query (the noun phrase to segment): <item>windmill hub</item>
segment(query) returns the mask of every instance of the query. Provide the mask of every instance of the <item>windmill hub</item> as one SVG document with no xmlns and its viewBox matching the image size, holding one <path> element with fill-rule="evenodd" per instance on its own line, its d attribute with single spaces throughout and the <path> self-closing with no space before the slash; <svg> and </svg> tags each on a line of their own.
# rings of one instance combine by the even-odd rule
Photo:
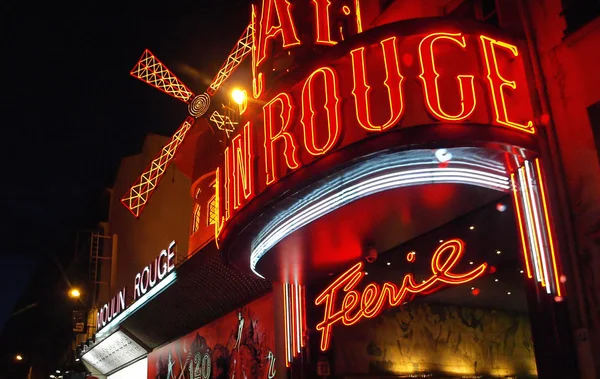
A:
<svg viewBox="0 0 600 379">
<path fill-rule="evenodd" d="M 206 113 L 210 105 L 210 96 L 206 93 L 202 93 L 202 94 L 195 96 L 189 104 L 188 108 L 190 115 L 196 118 L 200 117 Z"/>
</svg>

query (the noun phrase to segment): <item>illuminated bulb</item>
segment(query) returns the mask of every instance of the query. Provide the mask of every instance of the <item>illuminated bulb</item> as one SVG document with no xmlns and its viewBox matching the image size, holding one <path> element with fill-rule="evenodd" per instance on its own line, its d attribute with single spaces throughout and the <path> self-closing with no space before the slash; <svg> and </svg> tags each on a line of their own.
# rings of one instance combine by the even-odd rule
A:
<svg viewBox="0 0 600 379">
<path fill-rule="evenodd" d="M 562 283 L 566 283 L 567 279 L 565 275 L 564 274 L 560 276 L 560 282 Z"/>
<path fill-rule="evenodd" d="M 235 102 L 240 105 L 244 103 L 246 99 L 246 95 L 245 91 L 238 89 L 234 89 L 231 94 L 234 101 Z"/>
<path fill-rule="evenodd" d="M 391 264 L 391 262 L 387 262 L 387 265 L 390 266 Z"/>
<path fill-rule="evenodd" d="M 370 273 L 366 272 L 365 271 L 365 275 L 368 275 Z"/>
<path fill-rule="evenodd" d="M 497 278 L 493 281 L 498 282 L 499 280 Z"/>
<path fill-rule="evenodd" d="M 80 297 L 81 295 L 80 289 L 74 288 L 69 291 L 69 296 L 72 298 L 76 299 Z"/>
<path fill-rule="evenodd" d="M 53 379 L 56 378 L 54 374 L 53 376 L 52 373 L 49 377 Z"/>
<path fill-rule="evenodd" d="M 475 263 L 472 261 L 470 261 L 469 264 L 472 265 Z"/>
<path fill-rule="evenodd" d="M 440 238 L 439 243 L 443 243 L 443 240 L 441 239 Z"/>
<path fill-rule="evenodd" d="M 60 370 L 56 370 L 56 373 L 60 374 Z"/>
<path fill-rule="evenodd" d="M 563 301 L 563 297 L 559 296 L 557 296 L 554 298 L 555 302 L 561 302 Z"/>
<path fill-rule="evenodd" d="M 522 275 L 524 271 L 522 270 L 520 270 L 520 272 Z"/>
<path fill-rule="evenodd" d="M 436 158 L 440 163 L 444 163 L 450 161 L 452 158 L 452 154 L 446 149 L 437 149 L 435 153 Z"/>
<path fill-rule="evenodd" d="M 511 292 L 509 291 L 508 290 L 507 295 L 511 295 Z"/>
<path fill-rule="evenodd" d="M 23 359 L 23 357 L 19 354 L 17 355 L 16 355 L 15 359 L 19 361 L 22 361 Z"/>
<path fill-rule="evenodd" d="M 471 290 L 474 290 L 475 288 L 476 287 L 471 287 Z"/>
<path fill-rule="evenodd" d="M 502 253 L 500 252 L 502 251 L 498 250 L 495 252 L 499 255 Z"/>
<path fill-rule="evenodd" d="M 476 228 L 474 226 L 470 226 L 469 228 L 470 230 L 474 230 Z"/>
<path fill-rule="evenodd" d="M 497 211 L 502 212 L 504 212 L 507 208 L 507 206 L 503 203 L 500 202 L 496 204 L 496 207 Z"/>
</svg>

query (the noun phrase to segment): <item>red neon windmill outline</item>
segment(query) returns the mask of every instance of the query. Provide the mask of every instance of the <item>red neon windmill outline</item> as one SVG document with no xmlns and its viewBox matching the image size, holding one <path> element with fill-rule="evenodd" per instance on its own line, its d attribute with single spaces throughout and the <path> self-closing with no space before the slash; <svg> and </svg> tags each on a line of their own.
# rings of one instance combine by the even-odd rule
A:
<svg viewBox="0 0 600 379">
<path fill-rule="evenodd" d="M 134 77 L 187 104 L 189 115 L 166 144 L 121 199 L 121 203 L 138 219 L 140 215 L 173 159 L 188 133 L 195 123 L 195 119 L 203 116 L 209 109 L 211 96 L 214 95 L 231 74 L 250 53 L 253 47 L 254 24 L 250 23 L 245 30 L 212 82 L 204 93 L 196 95 L 152 53 L 146 49 L 130 74 Z"/>
</svg>

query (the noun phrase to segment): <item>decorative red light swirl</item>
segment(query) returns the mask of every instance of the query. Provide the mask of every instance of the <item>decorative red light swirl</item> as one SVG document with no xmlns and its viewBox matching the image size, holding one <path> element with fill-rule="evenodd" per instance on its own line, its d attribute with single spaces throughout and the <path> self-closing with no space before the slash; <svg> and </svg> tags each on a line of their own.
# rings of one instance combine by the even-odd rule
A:
<svg viewBox="0 0 600 379">
<path fill-rule="evenodd" d="M 341 321 L 346 326 L 352 325 L 364 318 L 373 318 L 380 314 L 386 304 L 395 307 L 411 300 L 418 294 L 430 294 L 441 288 L 443 284 L 460 285 L 473 280 L 483 275 L 489 265 L 485 262 L 469 272 L 457 274 L 450 271 L 456 266 L 463 255 L 465 243 L 459 239 L 452 239 L 440 245 L 433 255 L 431 262 L 432 276 L 418 285 L 411 273 L 405 275 L 400 286 L 387 282 L 380 287 L 377 283 L 371 283 L 366 286 L 362 294 L 354 289 L 364 276 L 363 267 L 363 262 L 358 263 L 341 275 L 316 298 L 315 305 L 325 304 L 325 310 L 323 320 L 315 327 L 322 333 L 320 347 L 322 351 L 326 351 L 330 345 L 331 332 L 333 325 Z M 335 310 L 336 296 L 341 288 L 345 294 L 340 309 Z"/>
</svg>

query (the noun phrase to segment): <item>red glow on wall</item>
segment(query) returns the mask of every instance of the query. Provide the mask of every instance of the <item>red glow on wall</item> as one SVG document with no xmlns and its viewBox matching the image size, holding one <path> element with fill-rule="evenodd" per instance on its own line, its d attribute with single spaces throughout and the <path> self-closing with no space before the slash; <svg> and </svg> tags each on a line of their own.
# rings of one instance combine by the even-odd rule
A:
<svg viewBox="0 0 600 379">
<path fill-rule="evenodd" d="M 465 243 L 459 239 L 452 239 L 440 245 L 433 255 L 431 262 L 432 275 L 418 285 L 411 273 L 404 275 L 400 285 L 387 282 L 380 286 L 375 283 L 369 283 L 361 293 L 355 289 L 365 275 L 363 271 L 363 262 L 358 263 L 342 274 L 329 286 L 320 293 L 315 300 L 316 305 L 323 304 L 325 308 L 323 320 L 317 324 L 316 330 L 321 331 L 321 350 L 325 351 L 329 348 L 332 328 L 336 323 L 341 322 L 347 326 L 353 325 L 364 318 L 375 318 L 387 306 L 395 307 L 409 301 L 418 294 L 428 295 L 438 290 L 445 285 L 460 285 L 471 281 L 483 275 L 488 265 L 483 263 L 471 271 L 457 274 L 451 271 L 457 266 L 465 251 Z M 340 308 L 336 310 L 336 297 L 340 291 L 344 293 Z"/>
</svg>

